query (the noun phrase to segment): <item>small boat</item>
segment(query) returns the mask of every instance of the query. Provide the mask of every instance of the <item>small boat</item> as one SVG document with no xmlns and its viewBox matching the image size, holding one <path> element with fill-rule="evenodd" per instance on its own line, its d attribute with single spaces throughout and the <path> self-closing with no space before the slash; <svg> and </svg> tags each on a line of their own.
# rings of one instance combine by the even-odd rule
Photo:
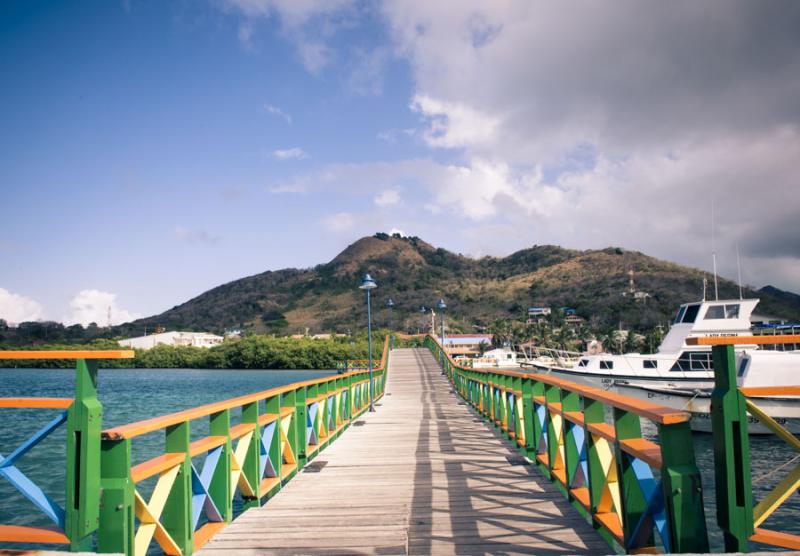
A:
<svg viewBox="0 0 800 556">
<path fill-rule="evenodd" d="M 466 366 L 470 366 L 473 368 L 517 368 L 520 366 L 517 360 L 517 355 L 515 351 L 502 348 L 498 348 L 485 352 L 482 356 L 472 358 L 466 357 L 457 357 L 456 361 Z"/>
<path fill-rule="evenodd" d="M 694 430 L 709 430 L 710 391 L 714 388 L 714 380 L 711 347 L 689 345 L 685 340 L 697 337 L 732 337 L 753 335 L 750 319 L 759 299 L 740 299 L 693 302 L 681 305 L 668 332 L 655 354 L 632 353 L 621 355 L 604 354 L 582 355 L 552 353 L 532 358 L 527 364 L 537 371 L 552 374 L 564 378 L 692 412 L 695 417 L 691 422 Z M 796 385 L 800 374 L 800 352 L 793 345 L 786 351 L 760 349 L 758 345 L 736 344 L 734 348 L 737 362 L 738 386 L 743 387 L 778 386 Z M 789 397 L 780 399 L 766 398 L 757 402 L 764 405 L 768 415 L 787 424 L 794 430 L 800 430 L 800 398 Z M 762 426 L 750 427 L 751 433 L 767 432 Z"/>
</svg>

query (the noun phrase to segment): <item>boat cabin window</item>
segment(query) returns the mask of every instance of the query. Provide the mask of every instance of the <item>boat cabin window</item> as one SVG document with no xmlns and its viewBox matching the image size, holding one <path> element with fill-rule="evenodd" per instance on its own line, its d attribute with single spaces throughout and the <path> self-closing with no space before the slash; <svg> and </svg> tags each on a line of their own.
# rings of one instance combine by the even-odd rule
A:
<svg viewBox="0 0 800 556">
<path fill-rule="evenodd" d="M 679 310 L 674 321 L 674 325 L 680 323 L 685 312 L 686 308 L 682 306 Z"/>
<path fill-rule="evenodd" d="M 707 310 L 704 319 L 734 319 L 739 317 L 739 304 L 728 304 L 724 305 L 720 304 L 721 305 L 711 305 Z"/>
<path fill-rule="evenodd" d="M 657 361 L 655 360 L 643 360 L 643 367 L 646 369 L 657 369 Z"/>
<path fill-rule="evenodd" d="M 713 371 L 713 360 L 711 352 L 683 352 L 675 363 L 670 371 Z"/>
<path fill-rule="evenodd" d="M 614 365 L 613 361 L 601 360 L 599 365 L 601 370 L 602 369 L 613 369 Z"/>
<path fill-rule="evenodd" d="M 697 317 L 700 308 L 700 304 L 692 304 L 687 306 L 686 305 L 686 310 L 681 321 L 683 323 L 694 323 Z"/>
<path fill-rule="evenodd" d="M 589 361 L 588 359 L 581 359 L 579 362 L 578 366 L 581 367 L 585 367 L 588 365 Z"/>
</svg>

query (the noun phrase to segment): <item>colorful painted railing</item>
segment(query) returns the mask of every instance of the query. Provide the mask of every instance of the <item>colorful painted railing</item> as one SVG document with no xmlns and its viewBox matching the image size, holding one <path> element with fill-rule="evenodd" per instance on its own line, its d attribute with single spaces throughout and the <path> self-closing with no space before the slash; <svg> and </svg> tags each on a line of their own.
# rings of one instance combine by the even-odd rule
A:
<svg viewBox="0 0 800 556">
<path fill-rule="evenodd" d="M 435 337 L 427 336 L 426 343 L 440 362 L 455 391 L 496 427 L 553 482 L 609 543 L 618 545 L 627 552 L 653 551 L 657 548 L 656 533 L 665 552 L 708 552 L 709 544 L 704 515 L 700 474 L 696 466 L 688 413 L 661 406 L 545 375 L 510 371 L 474 369 L 458 365 L 441 347 Z M 658 443 L 643 436 L 641 418 L 653 422 L 658 432 Z"/>
<path fill-rule="evenodd" d="M 369 366 L 369 360 L 365 359 L 347 359 L 349 360 L 339 361 L 336 364 L 336 370 L 347 371 L 359 371 L 368 370 Z"/>
<path fill-rule="evenodd" d="M 758 503 L 753 503 L 753 483 L 751 478 L 748 424 L 748 413 L 796 451 L 800 453 L 800 440 L 763 411 L 754 400 L 774 398 L 795 398 L 800 396 L 800 385 L 748 388 L 737 388 L 737 369 L 733 344 L 752 345 L 800 343 L 800 336 L 765 336 L 710 338 L 691 338 L 686 343 L 712 346 L 715 378 L 715 388 L 712 394 L 712 423 L 714 439 L 717 522 L 723 531 L 726 551 L 735 552 L 747 551 L 749 541 L 800 551 L 800 536 L 760 527 L 800 486 L 800 462 Z"/>
<path fill-rule="evenodd" d="M 133 358 L 134 351 L 0 351 L 0 360 L 33 360 L 76 359 L 75 398 L 0 398 L 0 408 L 55 410 L 59 413 L 9 455 L 0 457 L 0 475 L 31 502 L 38 510 L 53 522 L 53 526 L 35 527 L 12 525 L 0 525 L 0 542 L 58 544 L 69 545 L 71 550 L 90 550 L 92 546 L 92 535 L 98 527 L 98 507 L 99 491 L 101 408 L 96 398 L 97 380 L 97 359 Z M 65 422 L 67 429 L 65 492 L 65 507 L 63 508 L 17 467 L 15 463 Z"/>
<path fill-rule="evenodd" d="M 100 523 L 97 539 L 98 552 L 117 552 L 138 556 L 146 554 L 154 539 L 167 555 L 187 555 L 200 548 L 233 518 L 233 501 L 238 492 L 245 507 L 257 506 L 274 495 L 313 458 L 343 432 L 355 418 L 369 408 L 369 373 L 350 372 L 320 379 L 296 383 L 102 431 L 102 445 Z M 165 437 L 164 454 L 132 466 L 133 441 L 144 435 L 163 431 Z M 387 336 L 382 357 L 373 372 L 373 386 L 376 399 L 383 395 L 389 354 L 389 340 Z M 199 419 L 208 419 L 209 435 L 190 441 L 191 425 Z M 143 496 L 138 485 L 152 477 L 158 477 L 148 500 Z M 240 410 L 239 422 L 234 424 L 232 413 Z"/>
</svg>

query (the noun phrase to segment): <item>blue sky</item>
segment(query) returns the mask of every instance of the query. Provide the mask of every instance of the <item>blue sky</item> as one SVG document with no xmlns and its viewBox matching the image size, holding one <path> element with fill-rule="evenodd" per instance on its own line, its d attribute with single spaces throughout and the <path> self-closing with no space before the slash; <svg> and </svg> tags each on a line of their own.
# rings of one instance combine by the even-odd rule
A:
<svg viewBox="0 0 800 556">
<path fill-rule="evenodd" d="M 734 245 L 742 247 L 746 282 L 800 289 L 796 227 L 798 169 L 798 40 L 792 30 L 798 11 L 791 3 L 765 2 L 761 8 L 738 2 L 715 2 L 712 9 L 679 2 L 665 15 L 656 2 L 594 7 L 579 3 L 557 9 L 540 2 L 462 3 L 448 7 L 428 2 L 217 0 L 190 2 L 53 2 L 12 0 L 0 3 L 0 187 L 4 227 L 0 240 L 0 319 L 104 320 L 108 305 L 114 321 L 161 312 L 223 282 L 266 270 L 324 263 L 359 236 L 397 229 L 461 253 L 502 255 L 533 244 L 554 243 L 581 248 L 619 245 L 695 266 L 710 267 L 708 210 L 713 200 L 718 208 L 717 245 L 724 273 L 735 276 Z M 767 193 L 755 209 L 748 200 L 755 183 Z M 774 41 L 758 41 L 758 28 L 769 23 Z M 644 37 L 641 21 L 651 21 Z"/>
</svg>

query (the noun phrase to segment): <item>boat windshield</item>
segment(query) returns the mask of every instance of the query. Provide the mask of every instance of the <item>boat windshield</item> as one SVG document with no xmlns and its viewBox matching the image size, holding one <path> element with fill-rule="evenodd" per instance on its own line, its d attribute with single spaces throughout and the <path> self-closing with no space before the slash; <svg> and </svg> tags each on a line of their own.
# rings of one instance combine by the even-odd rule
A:
<svg viewBox="0 0 800 556">
<path fill-rule="evenodd" d="M 700 304 L 692 304 L 686 306 L 685 312 L 681 321 L 683 323 L 694 323 L 697 317 L 700 308 Z"/>
<path fill-rule="evenodd" d="M 725 305 L 711 305 L 707 310 L 704 319 L 734 319 L 739 317 L 739 304 L 727 304 Z"/>
<path fill-rule="evenodd" d="M 686 309 L 684 306 L 681 306 L 678 312 L 674 321 L 674 325 L 680 323 Z"/>
</svg>

